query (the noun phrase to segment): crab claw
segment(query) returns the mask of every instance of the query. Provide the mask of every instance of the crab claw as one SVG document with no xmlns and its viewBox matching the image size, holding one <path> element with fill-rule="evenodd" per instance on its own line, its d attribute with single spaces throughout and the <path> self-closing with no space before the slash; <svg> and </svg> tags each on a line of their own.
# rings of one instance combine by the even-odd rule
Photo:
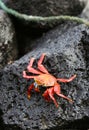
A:
<svg viewBox="0 0 89 130">
<path fill-rule="evenodd" d="M 27 92 L 27 96 L 29 100 L 31 96 L 31 91 L 34 87 L 34 84 L 31 84 L 28 89 Z"/>
<path fill-rule="evenodd" d="M 33 89 L 37 92 L 40 92 L 39 88 L 37 88 Z"/>
<path fill-rule="evenodd" d="M 28 93 L 27 98 L 30 100 L 31 95 L 29 94 Z"/>
<path fill-rule="evenodd" d="M 48 91 L 45 91 L 42 95 L 47 102 L 50 102 L 51 100 L 49 96 Z"/>
<path fill-rule="evenodd" d="M 54 95 L 54 87 L 50 87 L 52 88 L 48 88 L 43 94 L 44 99 L 48 101 L 50 101 L 50 99 L 53 100 L 54 103 L 57 108 L 58 106 L 58 104 L 56 100 L 53 95 Z"/>
<path fill-rule="evenodd" d="M 67 100 L 71 103 L 73 103 L 73 100 L 66 96 L 62 94 L 61 95 L 60 86 L 59 84 L 54 84 L 56 85 L 52 87 L 47 89 L 43 94 L 43 95 L 46 101 L 47 100 L 49 99 L 50 96 L 50 98 L 54 103 L 57 108 L 58 106 L 58 104 L 54 96 L 54 94 L 55 94 Z"/>
</svg>

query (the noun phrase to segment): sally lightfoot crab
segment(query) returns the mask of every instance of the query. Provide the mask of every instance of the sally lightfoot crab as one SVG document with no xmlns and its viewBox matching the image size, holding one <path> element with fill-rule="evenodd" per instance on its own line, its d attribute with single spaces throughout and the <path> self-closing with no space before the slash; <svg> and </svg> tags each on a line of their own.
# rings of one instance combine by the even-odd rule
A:
<svg viewBox="0 0 89 130">
<path fill-rule="evenodd" d="M 34 60 L 34 58 L 31 58 L 30 62 L 27 67 L 28 72 L 30 72 L 37 75 L 33 76 L 30 76 L 26 74 L 26 71 L 23 71 L 23 77 L 27 79 L 34 79 L 34 83 L 32 83 L 29 87 L 27 91 L 27 95 L 30 100 L 31 92 L 32 88 L 33 89 L 38 92 L 40 92 L 39 87 L 42 87 L 43 86 L 47 88 L 45 92 L 43 94 L 44 99 L 48 101 L 53 100 L 53 101 L 57 108 L 58 106 L 58 104 L 55 98 L 54 99 L 54 94 L 56 94 L 61 97 L 68 100 L 69 102 L 73 102 L 72 99 L 69 98 L 61 93 L 60 83 L 59 85 L 58 81 L 61 82 L 68 83 L 66 82 L 70 82 L 77 76 L 75 75 L 74 75 L 68 79 L 58 78 L 57 78 L 50 74 L 47 70 L 42 64 L 42 62 L 44 58 L 45 54 L 42 54 L 38 62 L 38 70 L 37 70 L 32 67 Z"/>
</svg>

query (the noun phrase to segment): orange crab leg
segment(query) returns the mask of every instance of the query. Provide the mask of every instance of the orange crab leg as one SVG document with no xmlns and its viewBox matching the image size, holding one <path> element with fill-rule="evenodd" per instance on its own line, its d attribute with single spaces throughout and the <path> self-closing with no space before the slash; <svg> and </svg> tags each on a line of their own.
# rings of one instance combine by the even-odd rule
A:
<svg viewBox="0 0 89 130">
<path fill-rule="evenodd" d="M 43 96 L 45 100 L 49 102 L 50 100 L 49 93 L 48 95 L 48 90 L 47 90 L 41 95 Z"/>
<path fill-rule="evenodd" d="M 40 58 L 38 62 L 38 69 L 44 73 L 48 74 L 48 71 L 47 70 L 42 64 L 45 54 L 43 53 Z"/>
<path fill-rule="evenodd" d="M 57 81 L 62 82 L 66 83 L 64 82 L 71 82 L 75 77 L 76 79 L 76 75 L 73 76 L 68 79 L 64 79 L 58 78 Z"/>
<path fill-rule="evenodd" d="M 56 100 L 53 95 L 54 95 L 54 87 L 50 88 L 49 87 L 48 92 L 50 97 L 53 101 L 56 106 L 57 108 L 58 106 L 58 104 Z"/>
<path fill-rule="evenodd" d="M 33 68 L 32 67 L 34 60 L 34 58 L 31 58 L 30 62 L 27 67 L 27 70 L 32 73 L 37 74 L 41 74 L 43 73 Z"/>
<path fill-rule="evenodd" d="M 56 100 L 53 95 L 54 95 L 54 87 L 50 87 L 52 88 L 47 89 L 44 93 L 43 95 L 45 99 L 49 101 L 48 97 L 50 97 L 50 100 L 51 98 L 56 106 L 57 108 L 58 106 L 58 104 Z"/>
<path fill-rule="evenodd" d="M 43 95 L 45 99 L 45 100 L 49 101 L 49 96 L 51 100 L 52 99 L 54 103 L 56 106 L 57 108 L 58 106 L 58 104 L 55 98 L 54 99 L 54 94 L 56 94 L 61 97 L 67 100 L 72 103 L 73 103 L 73 100 L 69 98 L 62 94 L 61 95 L 60 86 L 59 84 L 55 84 L 55 86 L 50 88 L 45 91 Z"/>
<path fill-rule="evenodd" d="M 23 71 L 23 77 L 27 79 L 36 78 L 38 76 L 28 76 L 26 73 L 26 71 Z"/>
<path fill-rule="evenodd" d="M 69 98 L 62 94 L 56 94 L 59 96 L 67 100 L 72 103 L 73 103 L 73 100 Z"/>
<path fill-rule="evenodd" d="M 72 103 L 73 103 L 73 100 L 69 98 L 62 94 L 61 95 L 60 86 L 61 85 L 57 84 L 54 86 L 54 93 L 55 93 L 59 96 L 67 100 Z"/>
</svg>

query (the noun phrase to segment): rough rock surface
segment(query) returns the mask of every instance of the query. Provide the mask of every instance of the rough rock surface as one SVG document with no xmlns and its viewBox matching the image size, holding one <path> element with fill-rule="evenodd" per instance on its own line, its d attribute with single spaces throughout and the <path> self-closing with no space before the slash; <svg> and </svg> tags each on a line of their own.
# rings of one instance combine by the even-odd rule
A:
<svg viewBox="0 0 89 130">
<path fill-rule="evenodd" d="M 14 60 L 15 60 L 15 59 L 17 56 L 17 51 L 16 42 L 15 31 L 13 27 L 12 23 L 10 19 L 6 13 L 4 11 L 0 10 L 0 69 L 2 68 L 7 64 Z"/>
<path fill-rule="evenodd" d="M 14 0 L 16 1 L 8 0 L 4 0 L 7 6 L 12 8 L 20 12 L 20 13 L 24 13 L 30 15 L 37 15 L 44 16 L 59 15 L 65 14 L 68 15 L 79 15 L 77 14 L 81 13 L 81 11 L 83 8 L 83 4 L 80 4 L 82 3 L 78 0 L 54 0 L 56 1 L 52 0 L 35 0 L 37 1 L 32 0 L 28 1 L 30 0 Z M 76 11 L 75 9 L 76 7 Z"/>
<path fill-rule="evenodd" d="M 69 129 L 71 128 L 80 130 L 83 129 L 88 129 L 89 127 L 89 50 L 89 29 L 84 25 L 79 25 L 71 23 L 67 23 L 60 26 L 51 31 L 39 40 L 33 44 L 33 48 L 30 53 L 29 53 L 11 65 L 9 65 L 1 72 L 0 73 L 0 107 L 1 113 L 0 111 L 1 116 L 0 118 L 1 120 L 0 125 L 1 129 L 6 129 L 13 130 L 11 129 L 20 130 L 18 129 L 25 130 L 44 130 L 48 129 L 52 130 L 65 129 Z M 59 106 L 57 109 L 53 103 L 53 102 L 48 103 L 43 99 L 42 94 L 45 90 L 45 88 L 41 88 L 41 93 L 35 93 L 33 90 L 32 95 L 30 101 L 27 99 L 26 91 L 29 85 L 33 82 L 32 80 L 28 80 L 28 81 L 22 77 L 22 71 L 26 69 L 28 63 L 30 58 L 34 56 L 36 59 L 40 58 L 39 57 L 44 51 L 47 55 L 43 63 L 50 73 L 57 77 L 65 78 L 69 78 L 69 77 L 74 74 L 78 74 L 77 75 L 76 79 L 69 83 L 63 84 L 65 83 L 60 83 L 61 85 L 62 93 L 66 95 L 74 100 L 74 104 L 71 104 L 67 101 L 57 96 L 55 96 L 59 104 Z M 34 67 L 36 67 L 37 60 L 36 60 L 34 64 Z"/>
</svg>

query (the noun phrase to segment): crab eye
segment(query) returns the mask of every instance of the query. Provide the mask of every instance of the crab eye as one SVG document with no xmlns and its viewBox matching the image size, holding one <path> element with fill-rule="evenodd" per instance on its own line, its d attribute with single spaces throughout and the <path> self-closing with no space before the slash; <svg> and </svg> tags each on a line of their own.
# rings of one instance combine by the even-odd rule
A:
<svg viewBox="0 0 89 130">
<path fill-rule="evenodd" d="M 34 84 L 34 85 L 36 89 L 38 85 L 35 81 Z"/>
</svg>

